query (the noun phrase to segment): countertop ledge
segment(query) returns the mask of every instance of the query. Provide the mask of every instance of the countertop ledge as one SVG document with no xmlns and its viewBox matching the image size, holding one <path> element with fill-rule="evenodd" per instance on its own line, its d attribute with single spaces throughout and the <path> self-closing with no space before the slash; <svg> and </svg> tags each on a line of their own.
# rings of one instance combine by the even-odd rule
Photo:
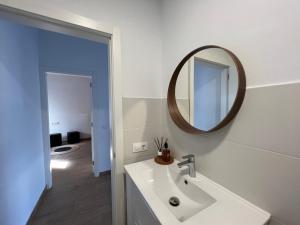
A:
<svg viewBox="0 0 300 225">
<path fill-rule="evenodd" d="M 185 179 L 194 184 L 211 196 L 216 199 L 216 202 L 196 214 L 188 219 L 182 222 L 176 219 L 176 218 L 156 194 L 151 185 L 155 176 L 151 179 L 149 174 L 153 173 L 153 171 L 164 172 L 170 168 L 179 170 L 177 166 L 178 161 L 175 160 L 173 164 L 169 165 L 160 165 L 155 163 L 153 159 L 148 160 L 131 164 L 125 165 L 125 171 L 133 181 L 151 209 L 161 224 L 162 225 L 267 225 L 270 219 L 271 215 L 267 212 L 263 210 L 232 192 L 211 180 L 198 172 L 196 172 L 196 178 L 192 178 L 187 175 L 183 175 Z"/>
</svg>

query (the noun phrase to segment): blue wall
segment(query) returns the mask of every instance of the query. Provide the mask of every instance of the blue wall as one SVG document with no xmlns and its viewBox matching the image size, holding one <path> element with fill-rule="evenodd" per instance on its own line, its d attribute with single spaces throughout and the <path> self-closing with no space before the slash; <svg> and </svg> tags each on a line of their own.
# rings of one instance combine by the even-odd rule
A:
<svg viewBox="0 0 300 225">
<path fill-rule="evenodd" d="M 95 150 L 96 172 L 104 171 L 110 169 L 109 138 L 109 121 L 108 106 L 109 102 L 108 81 L 108 49 L 107 45 L 36 29 L 1 20 L 0 21 L 0 148 L 0 225 L 25 225 L 45 186 L 45 175 L 42 128 L 42 110 L 40 90 L 44 90 L 45 86 L 40 86 L 40 81 L 46 71 L 87 75 L 92 76 L 94 86 L 93 91 L 93 102 L 95 110 L 94 117 L 94 133 L 99 141 L 95 143 Z"/>
<path fill-rule="evenodd" d="M 33 209 L 45 186 L 42 135 L 41 113 L 39 79 L 38 56 L 38 31 L 35 29 L 0 20 L 0 123 L 0 225 L 24 225 L 27 221 Z"/>
<path fill-rule="evenodd" d="M 39 36 L 40 75 L 43 80 L 45 76 L 45 72 L 54 72 L 87 75 L 92 76 L 93 82 L 93 104 L 95 111 L 93 116 L 94 118 L 94 136 L 96 137 L 94 149 L 95 171 L 97 172 L 105 171 L 110 169 L 109 136 L 109 88 L 108 71 L 109 67 L 108 56 L 108 45 L 87 40 L 46 31 L 40 31 Z"/>
</svg>

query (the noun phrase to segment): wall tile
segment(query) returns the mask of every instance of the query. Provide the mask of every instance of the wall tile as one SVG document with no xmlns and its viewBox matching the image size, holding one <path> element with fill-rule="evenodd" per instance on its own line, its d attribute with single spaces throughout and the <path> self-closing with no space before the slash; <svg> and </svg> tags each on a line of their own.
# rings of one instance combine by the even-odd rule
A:
<svg viewBox="0 0 300 225">
<path fill-rule="evenodd" d="M 194 135 L 183 132 L 173 122 L 168 113 L 166 99 L 162 99 L 162 124 L 163 134 L 169 137 L 171 147 L 175 150 L 178 160 L 183 154 L 191 153 L 196 155 L 197 170 L 246 199 L 271 213 L 277 219 L 272 219 L 271 225 L 300 225 L 300 197 L 299 193 L 300 187 L 300 148 L 300 118 L 299 114 L 300 108 L 297 97 L 300 96 L 300 84 L 294 84 L 248 89 L 244 103 L 238 115 L 234 121 L 219 131 L 206 135 Z"/>
<path fill-rule="evenodd" d="M 162 115 L 161 99 L 151 99 L 147 98 L 143 99 L 139 98 L 123 98 L 123 106 L 124 128 L 124 158 L 125 164 L 141 161 L 148 159 L 153 158 L 156 153 L 156 148 L 154 144 L 153 138 L 161 135 L 162 125 L 161 121 Z M 136 153 L 132 153 L 132 147 L 133 143 L 138 142 L 143 142 L 147 140 L 148 144 L 149 150 L 144 152 Z"/>
<path fill-rule="evenodd" d="M 156 149 L 154 143 L 153 138 L 160 135 L 160 130 L 157 130 L 157 128 L 152 127 L 148 127 L 144 129 L 130 129 L 124 130 L 124 154 L 125 162 L 134 162 L 143 160 L 151 158 L 156 154 Z M 137 153 L 133 153 L 132 148 L 133 143 L 138 142 L 143 142 L 145 141 L 149 142 L 148 143 L 148 151 L 141 152 Z"/>
<path fill-rule="evenodd" d="M 277 220 L 272 218 L 269 224 L 270 225 L 287 225 L 283 223 L 281 223 L 281 222 Z"/>
<path fill-rule="evenodd" d="M 197 170 L 246 199 L 271 213 L 273 217 L 269 225 L 300 225 L 300 197 L 299 193 L 300 187 L 300 152 L 298 148 L 300 144 L 300 118 L 299 114 L 300 108 L 297 103 L 297 96 L 300 96 L 300 84 L 285 85 L 248 89 L 244 103 L 238 115 L 232 123 L 220 130 L 206 135 L 193 135 L 185 133 L 176 126 L 169 115 L 166 99 L 124 99 L 126 116 L 124 115 L 126 125 L 124 130 L 125 150 L 125 162 L 130 163 L 147 159 L 154 156 L 156 151 L 132 154 L 132 143 L 144 140 L 151 142 L 153 136 L 163 135 L 169 138 L 170 146 L 175 152 L 176 159 L 180 159 L 182 155 L 189 153 L 195 154 Z"/>
<path fill-rule="evenodd" d="M 299 193 L 300 187 L 300 160 L 296 158 L 284 156 L 280 154 L 274 153 L 224 140 L 220 145 L 203 155 L 197 155 L 197 170 L 241 196 L 253 203 L 268 211 L 277 218 L 281 218 L 288 224 L 294 225 L 299 224 L 300 218 L 299 212 L 300 210 L 300 197 Z"/>
<path fill-rule="evenodd" d="M 236 142 L 248 145 L 297 157 L 300 157 L 300 118 L 299 114 L 300 110 L 300 104 L 298 104 L 300 93 L 300 83 L 294 83 L 294 84 L 265 87 L 260 88 L 248 89 L 244 103 L 240 112 L 232 125 L 227 138 Z"/>
<path fill-rule="evenodd" d="M 153 127 L 155 126 L 159 127 L 161 124 L 161 118 L 162 120 L 161 114 L 162 110 L 161 105 L 161 99 L 139 98 L 123 98 L 123 113 L 124 125 L 124 129 L 137 128 L 143 128 L 143 129 L 148 126 L 152 126 Z"/>
</svg>

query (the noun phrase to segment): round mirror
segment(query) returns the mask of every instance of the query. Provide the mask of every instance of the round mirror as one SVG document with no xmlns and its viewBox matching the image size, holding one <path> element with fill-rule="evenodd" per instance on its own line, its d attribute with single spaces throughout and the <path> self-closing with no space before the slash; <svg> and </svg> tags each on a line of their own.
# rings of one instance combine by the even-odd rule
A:
<svg viewBox="0 0 300 225">
<path fill-rule="evenodd" d="M 242 104 L 245 94 L 246 80 L 244 70 L 238 58 L 230 51 L 224 48 L 217 46 L 205 46 L 194 50 L 185 57 L 176 68 L 170 81 L 168 93 L 168 106 L 171 117 L 178 126 L 185 131 L 191 133 L 208 133 L 220 129 L 229 123 L 235 116 L 238 112 Z"/>
</svg>

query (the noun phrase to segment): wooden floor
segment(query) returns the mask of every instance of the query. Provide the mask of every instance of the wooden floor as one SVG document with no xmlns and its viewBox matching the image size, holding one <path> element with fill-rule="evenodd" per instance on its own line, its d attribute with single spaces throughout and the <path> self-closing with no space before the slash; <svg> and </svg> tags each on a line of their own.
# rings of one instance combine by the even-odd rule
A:
<svg viewBox="0 0 300 225">
<path fill-rule="evenodd" d="M 102 175 L 96 178 L 92 175 L 91 154 L 90 142 L 82 142 L 80 150 L 75 151 L 67 154 L 52 156 L 53 160 L 65 161 L 71 164 L 65 169 L 53 169 L 53 188 L 46 193 L 45 197 L 32 220 L 31 225 L 111 225 L 111 181 L 110 174 Z"/>
</svg>

